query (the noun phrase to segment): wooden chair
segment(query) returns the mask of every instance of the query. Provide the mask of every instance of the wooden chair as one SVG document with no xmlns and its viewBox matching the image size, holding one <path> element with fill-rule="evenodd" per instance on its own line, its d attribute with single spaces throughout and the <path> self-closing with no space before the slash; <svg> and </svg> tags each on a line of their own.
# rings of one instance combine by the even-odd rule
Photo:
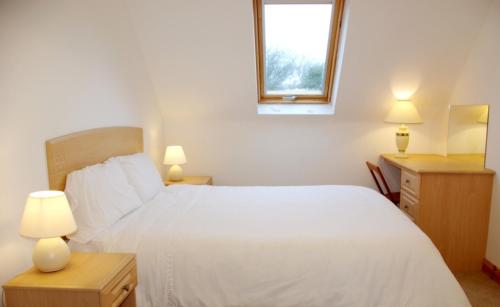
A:
<svg viewBox="0 0 500 307">
<path fill-rule="evenodd" d="M 366 164 L 381 194 L 382 194 L 386 197 L 397 206 L 399 207 L 400 199 L 400 192 L 392 192 L 389 187 L 385 179 L 381 170 L 378 166 L 366 161 Z"/>
</svg>

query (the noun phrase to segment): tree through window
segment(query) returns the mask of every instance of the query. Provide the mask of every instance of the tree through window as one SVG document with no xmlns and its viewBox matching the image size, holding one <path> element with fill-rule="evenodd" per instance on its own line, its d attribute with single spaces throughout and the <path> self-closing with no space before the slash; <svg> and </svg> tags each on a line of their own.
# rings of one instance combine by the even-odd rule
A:
<svg viewBox="0 0 500 307">
<path fill-rule="evenodd" d="M 331 91 L 335 69 L 335 63 L 340 25 L 343 0 L 254 0 L 254 6 L 258 71 L 259 102 L 264 103 L 329 103 L 331 98 Z"/>
</svg>

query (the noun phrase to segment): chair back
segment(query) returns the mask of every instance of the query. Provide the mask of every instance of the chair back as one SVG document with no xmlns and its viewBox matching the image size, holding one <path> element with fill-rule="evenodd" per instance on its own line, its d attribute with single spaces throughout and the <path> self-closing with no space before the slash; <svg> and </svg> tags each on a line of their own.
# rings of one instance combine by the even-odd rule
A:
<svg viewBox="0 0 500 307">
<path fill-rule="evenodd" d="M 389 198 L 392 202 L 397 202 L 395 201 L 397 200 L 393 199 L 393 194 L 388 185 L 381 171 L 380 167 L 370 162 L 366 161 L 366 164 L 381 194 L 382 194 Z"/>
</svg>

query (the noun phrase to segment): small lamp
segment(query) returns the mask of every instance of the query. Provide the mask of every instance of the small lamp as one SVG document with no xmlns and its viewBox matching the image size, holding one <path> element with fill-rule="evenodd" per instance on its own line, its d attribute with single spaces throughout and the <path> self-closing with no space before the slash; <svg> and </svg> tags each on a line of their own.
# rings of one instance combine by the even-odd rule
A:
<svg viewBox="0 0 500 307">
<path fill-rule="evenodd" d="M 69 261 L 70 257 L 70 251 L 66 243 L 61 237 L 73 233 L 77 228 L 71 210 L 64 192 L 58 191 L 41 191 L 29 194 L 26 203 L 19 230 L 20 234 L 26 237 L 35 238 L 39 239 L 35 246 L 33 253 L 33 263 L 41 272 L 51 272 L 63 269 Z"/>
<path fill-rule="evenodd" d="M 393 107 L 385 119 L 385 122 L 389 123 L 393 123 L 400 124 L 399 128 L 396 132 L 396 142 L 399 154 L 395 157 L 402 158 L 407 158 L 406 152 L 409 142 L 409 130 L 406 124 L 415 124 L 422 123 L 422 119 L 418 111 L 410 100 L 398 100 Z"/>
<path fill-rule="evenodd" d="M 168 172 L 168 177 L 170 181 L 181 181 L 183 178 L 183 169 L 178 165 L 184 164 L 187 162 L 182 146 L 168 146 L 165 153 L 164 162 L 165 165 L 172 165 Z"/>
</svg>

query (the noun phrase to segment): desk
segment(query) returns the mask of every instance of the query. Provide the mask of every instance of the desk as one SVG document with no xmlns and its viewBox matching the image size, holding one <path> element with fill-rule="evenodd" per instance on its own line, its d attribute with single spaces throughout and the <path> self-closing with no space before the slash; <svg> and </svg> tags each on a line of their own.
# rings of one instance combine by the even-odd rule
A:
<svg viewBox="0 0 500 307">
<path fill-rule="evenodd" d="M 384 154 L 380 157 L 389 164 L 401 170 L 401 196 L 400 209 L 427 234 L 439 250 L 450 269 L 455 272 L 472 271 L 479 271 L 485 256 L 493 182 L 495 174 L 493 170 L 484 168 L 484 157 L 477 155 L 455 155 L 447 157 L 443 156 L 426 154 L 418 155 L 411 155 L 406 159 L 401 159 L 389 154 Z"/>
</svg>

